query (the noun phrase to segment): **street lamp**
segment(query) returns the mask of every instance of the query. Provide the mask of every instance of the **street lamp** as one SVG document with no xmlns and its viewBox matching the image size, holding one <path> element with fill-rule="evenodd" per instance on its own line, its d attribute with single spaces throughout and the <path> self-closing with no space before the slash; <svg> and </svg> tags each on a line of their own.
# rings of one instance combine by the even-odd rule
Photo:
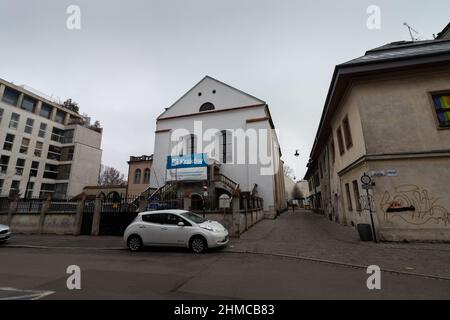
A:
<svg viewBox="0 0 450 320">
<path fill-rule="evenodd" d="M 300 170 L 299 161 L 299 157 L 300 155 L 299 150 L 296 150 L 296 151 L 294 155 L 297 159 L 297 166 L 296 170 L 298 174 Z M 294 177 L 294 181 L 296 180 Z"/>
</svg>

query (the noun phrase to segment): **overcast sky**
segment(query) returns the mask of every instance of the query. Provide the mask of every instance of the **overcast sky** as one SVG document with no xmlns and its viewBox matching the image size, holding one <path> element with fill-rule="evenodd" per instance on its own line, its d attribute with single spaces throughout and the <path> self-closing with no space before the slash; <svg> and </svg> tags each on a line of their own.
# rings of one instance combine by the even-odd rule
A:
<svg viewBox="0 0 450 320">
<path fill-rule="evenodd" d="M 40 91 L 63 100 L 70 98 L 79 103 L 80 110 L 99 120 L 104 128 L 102 147 L 104 164 L 116 167 L 126 174 L 129 155 L 153 154 L 155 122 L 157 116 L 207 74 L 268 102 L 276 126 L 280 131 L 280 140 L 284 160 L 296 170 L 298 176 L 303 176 L 335 65 L 360 56 L 367 50 L 390 42 L 409 39 L 409 34 L 402 22 L 409 22 L 425 40 L 442 30 L 450 20 L 450 0 L 415 1 L 405 0 L 343 0 L 339 1 L 297 0 L 158 0 L 87 1 L 43 0 L 0 0 L 0 78 L 19 84 L 26 84 Z M 66 9 L 71 3 L 81 7 L 81 30 L 68 30 Z M 381 30 L 369 30 L 366 26 L 368 15 L 366 11 L 369 5 L 378 5 L 381 9 Z M 299 161 L 294 157 L 295 149 L 301 150 Z"/>
</svg>

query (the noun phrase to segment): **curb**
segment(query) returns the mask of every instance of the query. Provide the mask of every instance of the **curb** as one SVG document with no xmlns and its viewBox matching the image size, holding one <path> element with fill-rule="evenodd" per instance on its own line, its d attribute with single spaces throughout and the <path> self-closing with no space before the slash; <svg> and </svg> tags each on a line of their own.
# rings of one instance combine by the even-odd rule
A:
<svg viewBox="0 0 450 320">
<path fill-rule="evenodd" d="M 45 246 L 25 245 L 4 245 L 1 247 L 8 248 L 19 248 L 40 249 L 64 249 L 93 250 L 113 251 L 126 250 L 128 249 L 124 247 L 99 248 L 95 248 L 79 247 L 57 247 Z"/>
<path fill-rule="evenodd" d="M 229 250 L 225 250 L 224 253 L 242 254 L 261 255 L 294 259 L 299 260 L 303 260 L 313 262 L 322 263 L 346 267 L 366 270 L 368 266 L 360 265 L 329 260 L 323 259 L 300 256 L 297 256 L 285 254 L 271 253 L 261 252 L 241 251 Z M 447 277 L 425 274 L 408 272 L 390 269 L 381 268 L 381 271 L 394 274 L 427 278 L 431 279 L 438 280 L 450 281 L 450 277 Z"/>
</svg>

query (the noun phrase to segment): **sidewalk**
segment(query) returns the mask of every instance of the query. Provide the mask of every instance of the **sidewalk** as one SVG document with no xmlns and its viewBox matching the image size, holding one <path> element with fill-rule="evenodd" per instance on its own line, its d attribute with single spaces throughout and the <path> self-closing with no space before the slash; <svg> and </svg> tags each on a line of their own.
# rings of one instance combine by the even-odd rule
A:
<svg viewBox="0 0 450 320">
<path fill-rule="evenodd" d="M 306 210 L 298 210 L 294 213 L 291 211 L 284 213 L 275 221 L 264 220 L 248 231 L 232 243 L 228 250 L 243 252 L 277 254 L 333 261 L 347 264 L 368 266 L 377 265 L 384 269 L 423 274 L 450 278 L 450 244 L 444 243 L 385 243 L 361 242 L 356 230 L 351 227 L 346 227 L 327 220 L 325 217 Z"/>
<path fill-rule="evenodd" d="M 118 249 L 127 249 L 122 237 L 112 236 L 103 236 L 99 237 L 89 236 L 54 235 L 34 235 L 14 234 L 6 245 L 15 247 L 18 246 L 52 248 L 79 248 L 96 250 L 95 249 L 111 250 Z"/>
</svg>

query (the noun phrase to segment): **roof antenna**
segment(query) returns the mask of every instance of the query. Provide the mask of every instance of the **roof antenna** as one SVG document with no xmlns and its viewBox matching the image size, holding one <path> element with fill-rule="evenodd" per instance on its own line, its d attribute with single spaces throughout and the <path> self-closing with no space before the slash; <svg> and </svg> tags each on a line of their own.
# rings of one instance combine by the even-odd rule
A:
<svg viewBox="0 0 450 320">
<path fill-rule="evenodd" d="M 418 36 L 419 35 L 418 31 L 417 31 L 413 28 L 407 23 L 406 22 L 402 24 L 407 27 L 409 31 L 411 38 L 412 41 L 414 42 L 420 40 L 420 37 L 415 38 L 414 35 L 414 34 Z"/>
</svg>

